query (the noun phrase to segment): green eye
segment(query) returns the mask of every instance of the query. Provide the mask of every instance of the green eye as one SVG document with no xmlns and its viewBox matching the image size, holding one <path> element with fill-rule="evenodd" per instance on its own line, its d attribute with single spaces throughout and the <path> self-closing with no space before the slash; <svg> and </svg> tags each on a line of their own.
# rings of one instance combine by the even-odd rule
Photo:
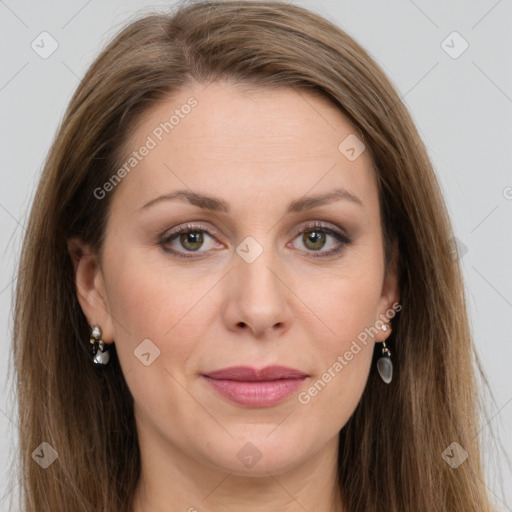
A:
<svg viewBox="0 0 512 512">
<path fill-rule="evenodd" d="M 207 243 L 211 239 L 210 248 L 215 247 L 215 240 L 213 236 L 204 226 L 196 225 L 184 225 L 164 235 L 159 244 L 165 251 L 170 253 L 179 257 L 188 258 L 199 257 L 200 254 L 209 252 L 208 247 L 204 250 L 201 250 Z M 318 223 L 314 223 L 303 227 L 296 236 L 296 239 L 300 237 L 302 244 L 305 249 L 303 252 L 316 254 L 309 254 L 313 257 L 325 257 L 332 256 L 339 253 L 348 245 L 352 243 L 350 239 L 342 232 Z M 333 239 L 337 242 L 337 246 L 326 251 L 322 249 L 329 243 L 329 238 Z M 188 255 L 187 253 L 197 253 L 197 256 Z M 177 243 L 180 247 L 175 247 Z"/>
<path fill-rule="evenodd" d="M 351 240 L 344 234 L 340 231 L 335 230 L 331 228 L 318 223 L 314 223 L 304 227 L 298 234 L 302 236 L 301 240 L 305 248 L 310 250 L 306 252 L 317 252 L 318 254 L 311 255 L 314 257 L 324 257 L 331 256 L 338 253 L 351 243 Z M 333 249 L 326 251 L 321 251 L 328 240 L 328 237 L 332 237 L 337 241 L 339 245 Z"/>
</svg>

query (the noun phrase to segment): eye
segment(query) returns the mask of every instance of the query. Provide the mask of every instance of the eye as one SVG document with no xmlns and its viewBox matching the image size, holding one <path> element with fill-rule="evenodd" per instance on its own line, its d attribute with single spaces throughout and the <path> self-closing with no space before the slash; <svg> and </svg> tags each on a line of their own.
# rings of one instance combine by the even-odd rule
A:
<svg viewBox="0 0 512 512">
<path fill-rule="evenodd" d="M 184 258 L 192 258 L 196 256 L 184 254 L 187 252 L 207 252 L 198 250 L 204 245 L 206 238 L 214 239 L 205 227 L 198 225 L 184 225 L 186 226 L 181 226 L 165 234 L 162 240 L 160 240 L 159 245 L 166 251 Z M 210 248 L 216 245 L 210 242 Z M 181 248 L 176 249 L 176 245 L 181 246 Z M 186 249 L 184 251 L 180 249 Z"/>
<path fill-rule="evenodd" d="M 188 224 L 177 228 L 165 233 L 158 243 L 162 249 L 179 257 L 186 258 L 193 258 L 198 257 L 189 253 L 204 253 L 215 247 L 224 246 L 216 242 L 208 229 L 200 225 L 194 225 Z M 341 231 L 325 226 L 320 223 L 314 222 L 303 227 L 299 232 L 295 239 L 301 237 L 300 241 L 305 248 L 306 252 L 319 254 L 311 254 L 312 257 L 325 257 L 332 256 L 341 252 L 347 245 L 351 244 L 351 240 Z M 326 251 L 322 251 L 330 237 L 335 240 L 334 247 Z M 210 238 L 210 242 L 205 249 L 205 242 Z M 202 248 L 206 250 L 199 250 Z"/>
<path fill-rule="evenodd" d="M 298 234 L 300 238 L 300 241 L 305 248 L 307 252 L 316 252 L 319 254 L 312 254 L 313 257 L 328 257 L 340 253 L 345 247 L 351 243 L 351 240 L 341 231 L 325 226 L 320 223 L 314 222 L 303 227 Z M 334 238 L 335 242 L 334 247 L 326 251 L 322 251 L 329 237 Z"/>
</svg>

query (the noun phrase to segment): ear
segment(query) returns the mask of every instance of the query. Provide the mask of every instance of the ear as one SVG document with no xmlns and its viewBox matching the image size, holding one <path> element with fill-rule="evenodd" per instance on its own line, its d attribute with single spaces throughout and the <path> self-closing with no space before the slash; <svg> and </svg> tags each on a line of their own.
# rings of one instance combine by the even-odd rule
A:
<svg viewBox="0 0 512 512">
<path fill-rule="evenodd" d="M 75 288 L 78 300 L 89 325 L 97 325 L 101 328 L 102 334 L 102 339 L 107 343 L 112 343 L 114 336 L 113 326 L 104 284 L 104 280 L 97 256 L 91 249 L 89 245 L 84 243 L 77 237 L 68 240 L 67 247 L 73 263 Z"/>
<path fill-rule="evenodd" d="M 398 241 L 396 237 L 393 242 L 393 247 L 392 256 L 389 267 L 383 281 L 381 297 L 379 301 L 378 316 L 376 319 L 381 321 L 376 325 L 387 325 L 387 330 L 380 329 L 374 338 L 374 341 L 379 342 L 385 341 L 390 335 L 392 330 L 391 325 L 391 320 L 402 307 L 397 308 L 400 298 L 400 294 L 398 276 L 398 262 L 399 258 L 398 245 Z"/>
</svg>

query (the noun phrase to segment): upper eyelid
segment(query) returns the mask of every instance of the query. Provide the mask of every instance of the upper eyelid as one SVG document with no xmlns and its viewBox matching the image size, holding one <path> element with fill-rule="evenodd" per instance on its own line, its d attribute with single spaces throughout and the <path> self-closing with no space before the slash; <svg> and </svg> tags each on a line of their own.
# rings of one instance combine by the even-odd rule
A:
<svg viewBox="0 0 512 512">
<path fill-rule="evenodd" d="M 203 225 L 198 220 L 198 223 L 190 222 L 191 223 L 186 223 L 175 228 L 169 229 L 164 232 L 160 238 L 166 239 L 176 235 L 183 231 L 203 231 L 210 235 L 218 235 L 220 230 Z M 324 224 L 328 221 L 320 221 L 316 220 L 314 221 L 310 221 L 303 224 L 295 231 L 296 235 L 301 234 L 304 230 L 317 228 L 318 229 L 323 229 L 327 231 L 331 230 L 340 234 L 348 237 L 346 230 L 340 227 Z"/>
<path fill-rule="evenodd" d="M 351 239 L 345 229 L 338 226 L 334 227 L 324 224 L 328 221 L 322 221 L 314 220 L 301 225 L 295 232 L 293 240 L 304 232 L 315 229 L 323 230 L 330 236 L 336 238 L 338 243 L 343 244 L 350 243 Z M 159 237 L 160 245 L 165 245 L 165 244 L 175 240 L 178 235 L 183 232 L 190 232 L 199 231 L 204 232 L 213 239 L 217 239 L 219 231 L 203 225 L 198 221 L 197 223 L 191 222 L 184 224 L 166 231 Z M 209 251 L 201 251 L 205 253 Z"/>
</svg>

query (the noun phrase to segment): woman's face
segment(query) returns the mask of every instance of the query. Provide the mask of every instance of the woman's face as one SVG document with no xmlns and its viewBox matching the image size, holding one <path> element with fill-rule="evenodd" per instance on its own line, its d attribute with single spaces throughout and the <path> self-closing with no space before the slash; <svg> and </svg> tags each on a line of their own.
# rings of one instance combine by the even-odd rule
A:
<svg viewBox="0 0 512 512">
<path fill-rule="evenodd" d="M 363 150 L 361 134 L 326 99 L 290 89 L 268 90 L 248 93 L 226 82 L 214 82 L 208 86 L 195 84 L 145 113 L 131 134 L 125 169 L 96 195 L 113 194 L 101 266 L 95 266 L 95 257 L 82 258 L 80 302 L 90 323 L 100 324 L 106 341 L 115 341 L 119 360 L 134 401 L 138 434 L 144 455 L 157 457 L 163 454 L 191 465 L 212 467 L 236 474 L 264 475 L 281 473 L 324 453 L 336 453 L 338 434 L 356 408 L 367 381 L 375 341 L 383 341 L 391 332 L 374 331 L 398 298 L 395 274 L 385 274 L 377 185 L 368 148 Z M 284 372 L 256 373 L 269 365 L 295 369 L 295 375 Z M 235 371 L 212 375 L 219 370 L 240 366 L 252 368 L 254 374 Z"/>
</svg>

